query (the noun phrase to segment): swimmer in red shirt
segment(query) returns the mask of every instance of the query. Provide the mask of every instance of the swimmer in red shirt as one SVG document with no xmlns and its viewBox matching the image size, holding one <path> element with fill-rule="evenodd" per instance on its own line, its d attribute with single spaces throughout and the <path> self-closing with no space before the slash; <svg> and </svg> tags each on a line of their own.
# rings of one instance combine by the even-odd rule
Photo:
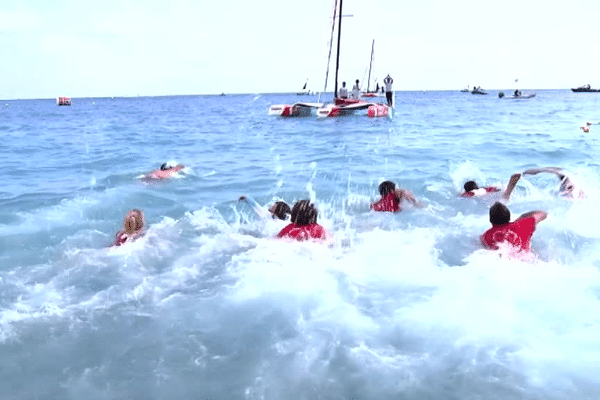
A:
<svg viewBox="0 0 600 400">
<path fill-rule="evenodd" d="M 525 213 L 520 216 L 514 221 L 510 223 L 510 211 L 503 203 L 497 202 L 489 209 L 490 221 L 492 225 L 481 237 L 481 242 L 485 248 L 495 250 L 499 248 L 498 244 L 504 242 L 510 244 L 520 251 L 530 251 L 530 241 L 538 223 L 547 218 L 547 212 L 543 211 L 533 211 Z"/>
<path fill-rule="evenodd" d="M 165 179 L 170 177 L 184 168 L 184 165 L 180 164 L 176 164 L 172 162 L 168 162 L 170 163 L 165 163 L 161 165 L 160 169 L 155 170 L 150 173 L 141 179 L 148 180 L 156 180 Z"/>
<path fill-rule="evenodd" d="M 379 190 L 381 197 L 381 199 L 370 206 L 372 210 L 380 212 L 395 212 L 402 211 L 401 204 L 403 199 L 417 207 L 421 207 L 423 206 L 414 196 L 409 190 L 401 189 L 396 187 L 395 183 L 388 181 L 384 181 L 379 186 Z"/>
<path fill-rule="evenodd" d="M 291 223 L 284 228 L 278 233 L 277 237 L 282 238 L 292 238 L 301 241 L 311 239 L 319 239 L 324 240 L 327 236 L 327 232 L 323 227 L 317 224 L 317 220 L 318 212 L 314 205 L 308 200 L 301 200 L 296 202 L 291 211 Z"/>
<path fill-rule="evenodd" d="M 493 186 L 479 188 L 475 181 L 467 181 L 464 185 L 465 192 L 461 194 L 461 197 L 481 197 L 493 193 L 501 192 L 502 190 L 500 188 Z M 512 175 L 510 179 L 506 189 L 502 195 L 505 200 L 508 200 L 516 184 L 522 175 L 517 173 Z"/>
<path fill-rule="evenodd" d="M 126 243 L 134 241 L 138 237 L 142 235 L 142 231 L 144 226 L 144 215 L 141 210 L 134 209 L 127 213 L 124 219 L 124 229 L 120 231 L 116 234 L 116 238 L 115 242 L 113 246 L 119 246 Z"/>
</svg>

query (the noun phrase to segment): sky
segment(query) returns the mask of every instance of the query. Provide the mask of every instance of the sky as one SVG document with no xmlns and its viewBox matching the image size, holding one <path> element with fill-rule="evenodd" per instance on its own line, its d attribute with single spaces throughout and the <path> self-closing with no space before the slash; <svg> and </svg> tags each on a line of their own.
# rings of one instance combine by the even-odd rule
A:
<svg viewBox="0 0 600 400">
<path fill-rule="evenodd" d="M 310 91 L 324 90 L 334 0 L 307 0 L 288 2 L 272 0 L 164 1 L 104 0 L 100 2 L 75 1 L 1 0 L 0 5 L 0 99 L 72 97 L 142 96 L 249 93 L 298 92 L 307 80 Z M 600 0 L 506 0 L 499 2 L 475 0 L 344 0 L 339 72 L 339 81 L 347 81 L 349 87 L 357 79 L 366 87 L 373 40 L 375 40 L 371 88 L 388 74 L 394 77 L 394 90 L 457 90 L 476 85 L 486 89 L 566 89 L 587 84 L 600 89 L 600 55 L 596 20 L 600 14 Z M 332 53 L 327 91 L 333 91 L 335 72 L 335 46 Z"/>
</svg>

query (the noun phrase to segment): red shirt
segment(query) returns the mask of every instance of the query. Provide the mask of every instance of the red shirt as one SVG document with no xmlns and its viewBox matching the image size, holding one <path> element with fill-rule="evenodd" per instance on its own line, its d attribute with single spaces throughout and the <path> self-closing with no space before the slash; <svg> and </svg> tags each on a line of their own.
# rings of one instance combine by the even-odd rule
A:
<svg viewBox="0 0 600 400">
<path fill-rule="evenodd" d="M 486 194 L 492 192 L 497 192 L 502 190 L 496 187 L 483 187 L 485 188 L 482 188 L 486 190 Z M 470 192 L 466 192 L 461 195 L 463 197 L 474 197 L 475 195 L 476 194 L 472 191 L 468 191 Z"/>
<path fill-rule="evenodd" d="M 325 229 L 321 226 L 317 224 L 303 225 L 299 225 L 292 223 L 282 229 L 277 236 L 281 238 L 285 237 L 289 237 L 301 241 L 309 239 L 325 239 Z"/>
<path fill-rule="evenodd" d="M 402 210 L 399 205 L 400 201 L 396 193 L 395 192 L 391 192 L 381 198 L 378 202 L 371 204 L 371 209 L 375 211 L 382 212 L 397 212 Z"/>
<path fill-rule="evenodd" d="M 528 217 L 505 224 L 494 226 L 485 232 L 481 237 L 482 244 L 487 248 L 497 250 L 498 248 L 497 244 L 503 242 L 507 242 L 520 249 L 526 251 L 530 250 L 530 240 L 536 228 L 536 221 L 534 217 Z"/>
</svg>

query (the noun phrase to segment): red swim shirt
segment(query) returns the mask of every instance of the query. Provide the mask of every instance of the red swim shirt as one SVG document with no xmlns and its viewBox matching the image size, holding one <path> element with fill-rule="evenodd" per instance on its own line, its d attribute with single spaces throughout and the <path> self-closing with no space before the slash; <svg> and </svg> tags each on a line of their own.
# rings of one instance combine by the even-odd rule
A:
<svg viewBox="0 0 600 400">
<path fill-rule="evenodd" d="M 396 212 L 401 211 L 400 205 L 400 200 L 395 192 L 391 192 L 381 198 L 378 202 L 371 204 L 371 209 L 375 211 L 382 212 Z"/>
<path fill-rule="evenodd" d="M 285 227 L 278 233 L 277 237 L 283 238 L 286 237 L 293 238 L 300 241 L 311 239 L 325 239 L 326 234 L 325 229 L 321 226 L 317 224 L 303 225 L 299 225 L 292 223 Z"/>
<path fill-rule="evenodd" d="M 536 221 L 534 217 L 525 217 L 514 222 L 510 222 L 506 224 L 494 226 L 485 232 L 481 237 L 482 244 L 487 248 L 497 250 L 498 248 L 498 243 L 507 242 L 520 249 L 526 251 L 530 250 L 530 241 L 536 227 Z"/>
</svg>

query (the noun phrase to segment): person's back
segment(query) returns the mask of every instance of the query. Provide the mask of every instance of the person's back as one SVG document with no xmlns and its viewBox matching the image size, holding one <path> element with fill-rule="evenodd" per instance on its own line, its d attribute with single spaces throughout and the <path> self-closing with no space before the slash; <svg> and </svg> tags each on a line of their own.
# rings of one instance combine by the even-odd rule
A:
<svg viewBox="0 0 600 400">
<path fill-rule="evenodd" d="M 547 213 L 543 211 L 533 211 L 523 214 L 514 221 L 510 223 L 510 210 L 503 204 L 497 201 L 490 209 L 489 213 L 492 226 L 480 238 L 483 245 L 487 248 L 493 250 L 498 250 L 501 243 L 505 243 L 510 245 L 520 251 L 530 251 L 530 241 L 538 223 L 546 219 Z"/>
<path fill-rule="evenodd" d="M 339 97 L 343 99 L 347 99 L 348 97 L 348 90 L 346 86 L 346 82 L 343 82 L 342 86 L 339 91 Z"/>
<path fill-rule="evenodd" d="M 292 238 L 301 241 L 311 239 L 326 239 L 327 233 L 323 227 L 317 224 L 318 211 L 309 200 L 300 200 L 293 206 L 291 214 L 291 223 L 281 230 L 277 236 L 280 238 Z"/>
<path fill-rule="evenodd" d="M 417 207 L 421 207 L 423 206 L 414 196 L 409 190 L 397 189 L 395 183 L 388 181 L 384 181 L 379 186 L 379 192 L 382 198 L 376 202 L 371 204 L 370 208 L 374 211 L 381 212 L 397 212 L 402 211 L 401 204 L 402 200 L 405 200 Z"/>
</svg>

